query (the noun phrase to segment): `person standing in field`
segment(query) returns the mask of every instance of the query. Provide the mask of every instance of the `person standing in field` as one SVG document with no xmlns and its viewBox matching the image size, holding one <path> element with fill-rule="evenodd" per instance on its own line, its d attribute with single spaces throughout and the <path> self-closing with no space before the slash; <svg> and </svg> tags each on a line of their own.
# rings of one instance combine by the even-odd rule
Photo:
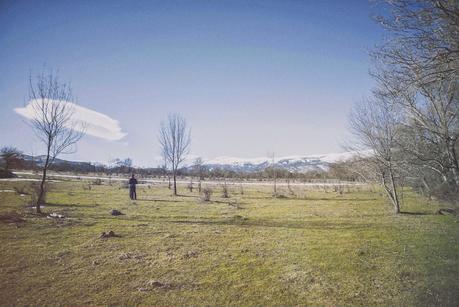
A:
<svg viewBox="0 0 459 307">
<path fill-rule="evenodd" d="M 136 179 L 134 174 L 133 173 L 129 181 L 130 199 L 132 200 L 136 200 L 136 191 L 137 179 Z"/>
</svg>

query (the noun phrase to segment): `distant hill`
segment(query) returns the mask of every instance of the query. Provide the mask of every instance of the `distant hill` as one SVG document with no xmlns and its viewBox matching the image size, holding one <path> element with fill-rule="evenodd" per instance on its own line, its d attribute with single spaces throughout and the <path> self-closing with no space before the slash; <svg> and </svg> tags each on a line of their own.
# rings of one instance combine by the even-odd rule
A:
<svg viewBox="0 0 459 307">
<path fill-rule="evenodd" d="M 55 165 L 67 165 L 80 166 L 92 164 L 93 165 L 97 164 L 97 163 L 78 161 L 73 161 L 56 158 L 54 162 Z M 46 156 L 44 155 L 36 156 L 32 156 L 24 154 L 23 153 L 22 157 L 25 161 L 34 162 L 38 166 L 43 166 L 46 160 Z"/>
</svg>

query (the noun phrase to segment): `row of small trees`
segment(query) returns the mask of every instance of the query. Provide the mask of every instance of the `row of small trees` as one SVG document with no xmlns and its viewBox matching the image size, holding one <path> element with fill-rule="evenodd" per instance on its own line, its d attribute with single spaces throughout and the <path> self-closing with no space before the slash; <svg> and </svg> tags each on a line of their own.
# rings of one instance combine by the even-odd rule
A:
<svg viewBox="0 0 459 307">
<path fill-rule="evenodd" d="M 354 150 L 371 149 L 372 156 L 363 156 L 355 163 L 360 165 L 361 172 L 380 181 L 393 205 L 396 212 L 400 213 L 400 200 L 398 188 L 403 183 L 407 183 L 430 195 L 436 193 L 444 197 L 457 197 L 459 193 L 459 165 L 458 160 L 459 140 L 459 2 L 444 0 L 388 0 L 381 3 L 390 13 L 384 16 L 379 16 L 375 19 L 386 29 L 390 39 L 372 53 L 374 64 L 372 74 L 377 82 L 377 86 L 371 97 L 355 106 L 350 117 L 350 124 L 352 131 L 359 141 L 359 145 L 352 145 Z"/>
</svg>

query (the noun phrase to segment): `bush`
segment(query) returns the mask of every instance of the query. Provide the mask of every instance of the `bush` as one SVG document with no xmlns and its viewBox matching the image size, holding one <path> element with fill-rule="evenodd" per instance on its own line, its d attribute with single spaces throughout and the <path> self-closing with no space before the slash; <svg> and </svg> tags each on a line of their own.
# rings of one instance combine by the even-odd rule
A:
<svg viewBox="0 0 459 307">
<path fill-rule="evenodd" d="M 17 176 L 15 174 L 8 170 L 2 169 L 0 169 L 0 178 L 16 178 Z"/>
<path fill-rule="evenodd" d="M 210 201 L 212 193 L 213 193 L 212 189 L 208 187 L 207 187 L 203 189 L 202 190 L 203 193 L 202 200 L 207 202 Z"/>
<path fill-rule="evenodd" d="M 33 183 L 30 188 L 31 192 L 31 196 L 32 204 L 35 206 L 38 202 L 38 200 L 40 192 L 40 184 L 38 183 Z M 44 205 L 46 203 L 46 199 L 47 193 L 50 189 L 50 186 L 47 184 L 45 184 L 43 193 L 43 197 L 42 201 L 43 201 L 42 205 Z"/>
<path fill-rule="evenodd" d="M 450 184 L 444 183 L 435 188 L 435 189 L 432 193 L 431 198 L 435 198 L 444 201 L 452 203 L 459 203 L 459 187 L 454 186 Z"/>
<path fill-rule="evenodd" d="M 18 186 L 14 186 L 13 189 L 18 195 L 29 195 L 31 194 L 30 187 L 29 187 L 26 185 L 20 185 Z"/>
<path fill-rule="evenodd" d="M 226 182 L 222 187 L 222 197 L 225 198 L 229 198 L 229 194 L 227 184 L 226 186 Z"/>
</svg>

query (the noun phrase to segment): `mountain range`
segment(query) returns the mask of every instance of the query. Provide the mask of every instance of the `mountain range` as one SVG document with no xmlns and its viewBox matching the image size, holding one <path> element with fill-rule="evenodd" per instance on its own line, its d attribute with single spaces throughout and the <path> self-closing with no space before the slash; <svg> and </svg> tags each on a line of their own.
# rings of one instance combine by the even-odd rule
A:
<svg viewBox="0 0 459 307">
<path fill-rule="evenodd" d="M 358 152 L 346 152 L 342 153 L 337 153 L 317 155 L 303 155 L 269 158 L 271 157 L 247 158 L 240 158 L 223 156 L 207 160 L 203 160 L 203 164 L 209 169 L 222 169 L 236 171 L 248 172 L 261 171 L 273 165 L 277 168 L 287 170 L 291 172 L 304 172 L 318 170 L 327 170 L 330 164 L 349 160 L 356 156 Z M 54 165 L 66 165 L 77 169 L 89 165 L 90 162 L 72 161 L 61 159 L 56 159 Z M 45 160 L 45 156 L 35 156 L 23 155 L 24 159 L 28 161 L 34 160 L 37 166 L 43 165 Z M 196 157 L 190 155 L 184 162 L 184 168 L 192 168 Z M 91 162 L 92 165 L 104 165 L 101 163 L 97 163 Z"/>
<path fill-rule="evenodd" d="M 250 171 L 259 171 L 264 169 L 273 165 L 277 168 L 287 170 L 291 172 L 304 172 L 316 170 L 327 170 L 330 164 L 349 160 L 358 154 L 355 152 L 346 152 L 344 153 L 337 153 L 317 155 L 304 155 L 280 157 L 271 158 L 267 157 L 253 158 L 249 159 L 230 157 L 220 157 L 204 161 L 204 164 L 209 168 L 220 168 L 228 170 L 252 172 Z"/>
</svg>

